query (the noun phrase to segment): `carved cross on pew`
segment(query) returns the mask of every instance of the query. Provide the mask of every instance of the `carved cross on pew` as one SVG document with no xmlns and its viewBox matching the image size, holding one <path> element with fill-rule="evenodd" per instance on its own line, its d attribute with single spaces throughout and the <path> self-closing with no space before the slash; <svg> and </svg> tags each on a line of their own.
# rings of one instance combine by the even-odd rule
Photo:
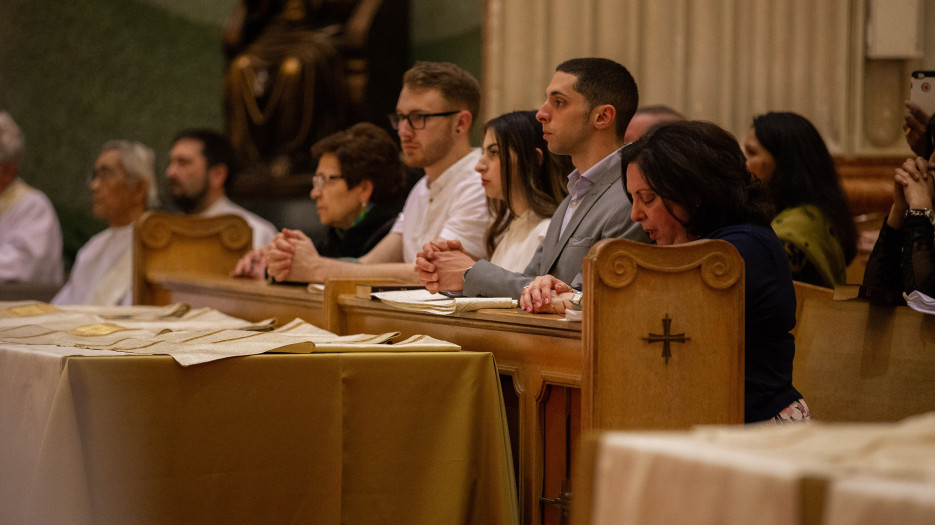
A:
<svg viewBox="0 0 935 525">
<path fill-rule="evenodd" d="M 650 333 L 648 337 L 641 338 L 650 343 L 663 342 L 663 348 L 662 355 L 665 360 L 666 366 L 672 354 L 671 353 L 670 343 L 675 342 L 684 343 L 690 340 L 684 333 L 674 334 L 670 333 L 671 329 L 672 319 L 666 314 L 662 321 L 663 327 L 663 334 L 658 334 Z"/>
</svg>

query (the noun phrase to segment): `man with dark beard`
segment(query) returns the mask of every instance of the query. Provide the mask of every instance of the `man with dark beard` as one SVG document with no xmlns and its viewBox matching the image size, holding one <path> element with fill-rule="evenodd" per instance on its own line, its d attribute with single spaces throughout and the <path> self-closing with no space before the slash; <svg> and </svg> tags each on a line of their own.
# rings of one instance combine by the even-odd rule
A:
<svg viewBox="0 0 935 525">
<path fill-rule="evenodd" d="M 226 214 L 233 214 L 243 217 L 253 230 L 253 247 L 264 246 L 270 243 L 276 233 L 275 227 L 268 221 L 230 201 L 226 194 L 226 189 L 230 184 L 235 174 L 235 155 L 228 139 L 213 131 L 205 129 L 188 129 L 182 131 L 175 136 L 170 154 L 170 163 L 166 172 L 169 183 L 170 194 L 177 207 L 186 214 L 195 214 L 208 217 Z"/>
</svg>

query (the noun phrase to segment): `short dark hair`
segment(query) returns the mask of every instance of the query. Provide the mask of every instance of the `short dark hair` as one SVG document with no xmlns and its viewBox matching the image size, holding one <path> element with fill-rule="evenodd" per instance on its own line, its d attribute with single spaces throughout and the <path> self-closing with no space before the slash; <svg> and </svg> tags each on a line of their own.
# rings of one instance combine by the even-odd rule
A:
<svg viewBox="0 0 935 525">
<path fill-rule="evenodd" d="M 455 64 L 447 62 L 436 62 L 418 61 L 404 74 L 403 85 L 412 89 L 434 89 L 439 91 L 446 100 L 460 105 L 472 114 L 472 123 L 478 119 L 481 95 L 479 83 L 471 73 Z"/>
<path fill-rule="evenodd" d="M 226 191 L 230 189 L 239 170 L 237 159 L 230 141 L 227 137 L 213 130 L 205 128 L 187 128 L 177 133 L 172 141 L 173 146 L 179 141 L 184 139 L 195 140 L 202 143 L 202 153 L 206 160 L 206 167 L 210 169 L 218 165 L 226 165 L 228 174 L 224 185 Z"/>
<path fill-rule="evenodd" d="M 567 193 L 565 176 L 574 169 L 569 156 L 551 154 L 543 137 L 542 125 L 536 118 L 536 111 L 518 111 L 501 115 L 487 122 L 484 131 L 492 131 L 499 150 L 501 186 L 505 201 L 489 199 L 488 208 L 494 218 L 487 231 L 486 245 L 489 255 L 493 252 L 496 242 L 515 217 L 511 199 L 514 180 L 520 184 L 530 210 L 541 217 L 551 218 L 558 205 Z"/>
<path fill-rule="evenodd" d="M 637 108 L 639 99 L 637 85 L 632 75 L 624 66 L 610 59 L 592 57 L 571 59 L 561 63 L 555 71 L 576 75 L 577 79 L 573 88 L 584 96 L 589 106 L 588 112 L 598 105 L 610 104 L 615 108 L 616 114 L 615 118 L 617 137 L 622 140 L 625 135 L 627 127 Z"/>
<path fill-rule="evenodd" d="M 774 159 L 774 172 L 766 186 L 777 211 L 808 204 L 818 207 L 833 223 L 845 255 L 845 260 L 848 264 L 855 258 L 858 235 L 846 196 L 832 157 L 818 130 L 803 116 L 789 112 L 770 112 L 754 118 L 752 126 L 757 140 Z"/>
<path fill-rule="evenodd" d="M 390 201 L 396 198 L 405 186 L 406 179 L 404 167 L 399 156 L 399 150 L 394 141 L 386 131 L 372 123 L 362 122 L 352 126 L 346 130 L 340 131 L 323 138 L 312 146 L 312 154 L 317 158 L 329 153 L 335 155 L 340 165 L 342 176 L 349 188 L 354 188 L 365 180 L 370 180 L 374 186 L 371 200 L 375 202 Z"/>
<path fill-rule="evenodd" d="M 700 121 L 679 121 L 652 128 L 641 138 L 621 150 L 624 189 L 632 203 L 632 197 L 626 187 L 626 168 L 631 163 L 636 163 L 647 184 L 672 214 L 671 204 L 677 204 L 690 213 L 691 217 L 683 224 L 690 234 L 702 238 L 722 227 L 735 224 L 750 223 L 768 226 L 773 214 L 773 209 L 765 190 L 747 170 L 745 157 L 733 135 L 712 123 Z"/>
<path fill-rule="evenodd" d="M 675 121 L 686 120 L 685 115 L 671 107 L 663 104 L 657 104 L 653 105 L 639 106 L 634 114 L 647 115 L 651 115 L 659 117 L 666 117 L 668 121 Z"/>
</svg>

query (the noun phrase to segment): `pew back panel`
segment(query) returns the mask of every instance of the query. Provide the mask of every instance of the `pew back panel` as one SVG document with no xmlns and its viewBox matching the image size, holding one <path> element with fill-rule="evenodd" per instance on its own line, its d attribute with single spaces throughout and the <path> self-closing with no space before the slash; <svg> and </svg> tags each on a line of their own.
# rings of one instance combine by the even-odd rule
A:
<svg viewBox="0 0 935 525">
<path fill-rule="evenodd" d="M 742 423 L 744 386 L 744 262 L 732 245 L 721 240 L 703 240 L 679 246 L 655 246 L 615 239 L 602 241 L 593 247 L 584 262 L 584 352 L 582 429 L 677 429 L 703 423 Z"/>
<path fill-rule="evenodd" d="M 183 272 L 189 274 L 199 274 L 227 276 L 237 262 L 252 247 L 252 230 L 243 218 L 232 215 L 211 217 L 179 216 L 156 211 L 147 213 L 134 225 L 133 258 L 134 270 L 133 295 L 135 304 L 166 304 L 167 300 L 165 294 L 149 280 L 149 275 L 161 272 Z"/>
<path fill-rule="evenodd" d="M 815 420 L 867 422 L 896 421 L 912 415 L 935 410 L 935 316 L 920 313 L 904 306 L 875 305 L 860 299 L 835 301 L 831 291 L 796 282 L 799 311 L 796 330 L 796 354 L 793 373 L 795 386 L 803 395 Z"/>
</svg>

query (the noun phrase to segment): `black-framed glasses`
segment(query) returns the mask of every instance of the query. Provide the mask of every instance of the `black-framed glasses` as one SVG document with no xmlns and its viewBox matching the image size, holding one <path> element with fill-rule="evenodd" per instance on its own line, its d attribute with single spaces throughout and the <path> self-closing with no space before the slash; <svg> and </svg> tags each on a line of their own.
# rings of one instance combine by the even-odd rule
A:
<svg viewBox="0 0 935 525">
<path fill-rule="evenodd" d="M 417 130 L 424 129 L 426 125 L 426 120 L 430 117 L 441 117 L 454 115 L 460 113 L 460 109 L 459 110 L 451 111 L 435 113 L 427 113 L 412 112 L 408 114 L 392 113 L 388 115 L 389 120 L 393 129 L 398 129 L 400 123 L 404 120 L 408 122 L 410 127 Z"/>
<path fill-rule="evenodd" d="M 321 173 L 317 173 L 312 177 L 313 187 L 315 189 L 322 189 L 329 181 L 337 179 L 343 179 L 344 177 L 340 175 L 326 175 Z"/>
</svg>

